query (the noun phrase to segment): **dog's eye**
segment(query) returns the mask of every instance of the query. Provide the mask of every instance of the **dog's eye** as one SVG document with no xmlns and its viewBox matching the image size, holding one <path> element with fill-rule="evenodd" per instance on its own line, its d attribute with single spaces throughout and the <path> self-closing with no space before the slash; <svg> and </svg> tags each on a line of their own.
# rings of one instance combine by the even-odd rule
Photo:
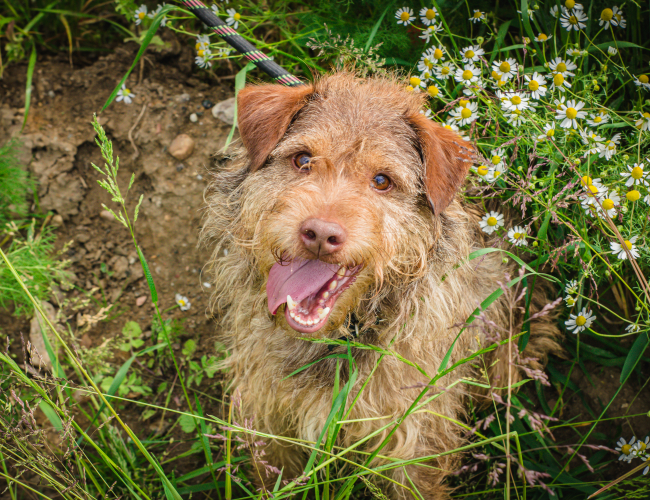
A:
<svg viewBox="0 0 650 500">
<path fill-rule="evenodd" d="M 293 156 L 292 161 L 293 166 L 300 171 L 305 173 L 309 172 L 311 168 L 310 163 L 312 158 L 310 154 L 305 152 L 301 152 Z"/>
<path fill-rule="evenodd" d="M 383 192 L 387 191 L 392 187 L 392 183 L 389 177 L 383 174 L 378 174 L 371 180 L 371 184 L 373 188 L 379 191 L 383 191 Z"/>
</svg>

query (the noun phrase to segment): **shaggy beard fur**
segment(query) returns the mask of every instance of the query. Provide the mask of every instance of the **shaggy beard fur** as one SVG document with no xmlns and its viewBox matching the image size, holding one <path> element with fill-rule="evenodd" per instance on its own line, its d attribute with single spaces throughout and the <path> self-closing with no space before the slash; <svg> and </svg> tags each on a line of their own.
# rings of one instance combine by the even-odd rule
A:
<svg viewBox="0 0 650 500">
<path fill-rule="evenodd" d="M 352 222 L 349 249 L 340 260 L 350 269 L 361 262 L 364 266 L 355 283 L 340 296 L 326 326 L 317 335 L 335 339 L 349 335 L 347 323 L 351 312 L 359 318 L 361 335 L 356 342 L 388 349 L 419 366 L 428 376 L 389 354 L 377 365 L 380 354 L 373 350 L 351 349 L 359 374 L 348 403 L 359 396 L 347 420 L 376 418 L 377 420 L 344 424 L 337 444 L 345 448 L 369 436 L 392 419 L 404 414 L 437 370 L 456 336 L 475 308 L 505 280 L 505 275 L 516 276 L 514 265 L 504 263 L 498 251 L 469 262 L 466 257 L 473 251 L 494 244 L 480 231 L 478 210 L 454 199 L 440 215 L 434 215 L 422 194 L 422 182 L 415 179 L 404 187 L 408 195 L 374 202 L 372 197 L 362 198 L 363 204 L 347 189 L 338 189 L 338 205 L 355 211 L 336 215 Z M 242 411 L 247 418 L 254 417 L 257 430 L 278 436 L 317 441 L 331 408 L 337 359 L 322 360 L 287 380 L 283 379 L 298 368 L 334 352 L 346 351 L 307 341 L 288 326 L 282 314 L 271 315 L 266 306 L 266 282 L 270 268 L 278 259 L 305 255 L 296 238 L 292 218 L 301 221 L 318 204 L 319 192 L 309 178 L 282 178 L 281 159 L 297 149 L 291 144 L 303 124 L 323 119 L 308 109 L 292 126 L 286 138 L 273 151 L 271 166 L 255 171 L 251 166 L 253 152 L 242 150 L 228 168 L 214 177 L 206 197 L 208 206 L 202 239 L 215 247 L 208 269 L 214 283 L 213 310 L 219 321 L 219 337 L 231 354 L 224 362 L 231 384 L 242 393 Z M 436 383 L 443 392 L 422 410 L 407 417 L 380 453 L 397 460 L 436 455 L 462 446 L 461 427 L 452 420 L 462 420 L 470 386 L 458 382 L 461 378 L 481 376 L 464 363 Z M 406 466 L 409 477 L 427 500 L 448 498 L 443 478 L 457 467 L 458 453 L 431 458 L 427 466 Z M 284 470 L 284 478 L 300 476 L 308 455 L 301 449 L 273 439 L 265 448 L 267 462 Z M 544 363 L 547 353 L 559 349 L 554 339 L 559 335 L 549 315 L 535 320 L 525 355 Z M 484 319 L 519 334 L 522 319 L 519 310 L 511 313 L 505 295 L 483 313 Z M 481 348 L 482 334 L 468 329 L 457 339 L 448 367 Z M 506 386 L 509 364 L 502 347 L 484 358 L 493 385 Z M 358 84 L 351 76 L 338 76 L 315 85 L 318 95 L 333 95 L 342 88 L 352 93 Z M 383 95 L 397 87 L 393 81 L 381 80 L 362 90 Z M 373 451 L 388 436 L 388 428 L 363 444 L 363 451 Z M 402 485 L 410 485 L 402 467 L 384 472 Z M 384 486 L 393 498 L 406 498 L 411 493 L 391 483 Z M 542 308 L 545 302 L 542 290 L 533 295 L 531 314 Z M 419 162 L 412 148 L 403 148 L 404 164 Z M 397 145 L 411 141 L 407 131 L 394 139 Z M 332 186 L 321 191 L 335 190 L 341 176 L 331 175 Z M 340 374 L 343 383 L 349 375 L 344 366 Z M 375 217 L 381 211 L 396 216 Z M 315 165 L 328 160 L 315 156 Z M 512 383 L 519 378 L 513 367 Z M 420 102 L 414 100 L 409 105 L 416 108 Z M 384 463 L 377 458 L 372 465 Z M 393 203 L 388 209 L 381 203 Z"/>
</svg>

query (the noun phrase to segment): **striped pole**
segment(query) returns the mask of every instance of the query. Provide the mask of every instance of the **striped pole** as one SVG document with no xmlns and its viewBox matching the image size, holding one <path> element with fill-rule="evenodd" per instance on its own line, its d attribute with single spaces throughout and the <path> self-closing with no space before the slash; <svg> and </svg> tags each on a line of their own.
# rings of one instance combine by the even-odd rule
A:
<svg viewBox="0 0 650 500">
<path fill-rule="evenodd" d="M 257 67 L 266 73 L 279 83 L 288 86 L 295 86 L 304 84 L 297 77 L 289 73 L 237 33 L 234 29 L 229 26 L 199 0 L 180 0 L 183 5 L 187 8 L 200 20 L 212 29 L 212 31 L 218 35 L 241 54 L 249 61 L 253 62 Z"/>
</svg>

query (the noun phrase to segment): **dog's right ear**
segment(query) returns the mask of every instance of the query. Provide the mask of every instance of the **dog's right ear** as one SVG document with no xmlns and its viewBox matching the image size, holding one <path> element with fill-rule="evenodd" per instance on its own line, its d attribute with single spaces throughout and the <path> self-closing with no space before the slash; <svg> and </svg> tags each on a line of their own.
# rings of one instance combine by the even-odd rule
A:
<svg viewBox="0 0 650 500">
<path fill-rule="evenodd" d="M 265 84 L 266 85 L 248 86 L 239 92 L 237 99 L 238 125 L 240 134 L 244 145 L 248 152 L 251 173 L 262 167 L 270 154 L 282 138 L 297 113 L 308 102 L 308 97 L 314 90 L 312 84 L 289 87 L 281 85 Z"/>
</svg>

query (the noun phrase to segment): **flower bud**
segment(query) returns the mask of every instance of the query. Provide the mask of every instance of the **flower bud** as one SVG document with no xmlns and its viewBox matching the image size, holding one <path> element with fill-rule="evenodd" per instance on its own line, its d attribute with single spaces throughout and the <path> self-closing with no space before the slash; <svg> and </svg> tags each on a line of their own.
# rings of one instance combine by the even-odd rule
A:
<svg viewBox="0 0 650 500">
<path fill-rule="evenodd" d="M 484 43 L 484 41 L 485 41 L 483 37 L 480 36 L 476 38 L 476 42 L 480 45 Z"/>
</svg>

